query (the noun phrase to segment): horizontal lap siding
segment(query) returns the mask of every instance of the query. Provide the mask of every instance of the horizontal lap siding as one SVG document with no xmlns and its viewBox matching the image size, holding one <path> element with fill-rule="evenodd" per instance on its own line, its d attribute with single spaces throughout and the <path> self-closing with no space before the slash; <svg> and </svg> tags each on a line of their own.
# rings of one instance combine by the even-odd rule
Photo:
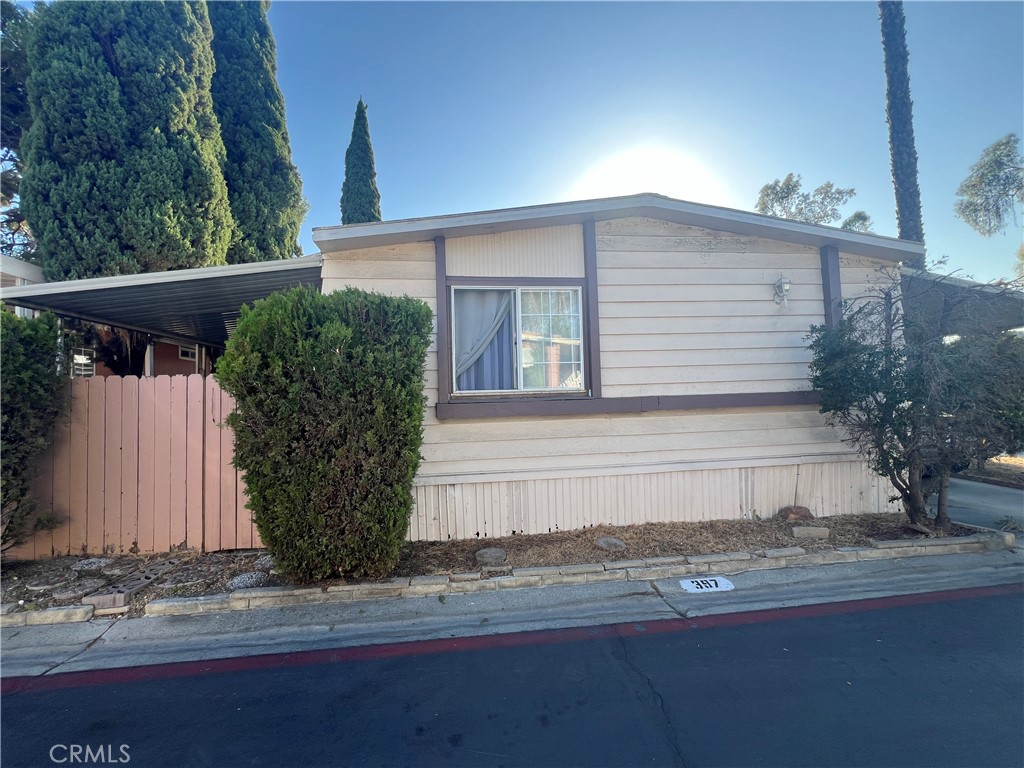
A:
<svg viewBox="0 0 1024 768">
<path fill-rule="evenodd" d="M 804 338 L 812 325 L 823 322 L 824 310 L 819 254 L 816 249 L 757 238 L 738 236 L 656 220 L 633 218 L 597 223 L 597 251 L 601 330 L 602 382 L 604 397 L 808 390 L 807 367 L 810 358 Z M 773 284 L 782 275 L 793 282 L 787 306 L 773 303 Z"/>
<path fill-rule="evenodd" d="M 892 264 L 873 259 L 845 254 L 840 254 L 840 273 L 843 299 L 847 300 L 877 295 L 880 288 L 892 287 L 896 273 Z"/>
</svg>

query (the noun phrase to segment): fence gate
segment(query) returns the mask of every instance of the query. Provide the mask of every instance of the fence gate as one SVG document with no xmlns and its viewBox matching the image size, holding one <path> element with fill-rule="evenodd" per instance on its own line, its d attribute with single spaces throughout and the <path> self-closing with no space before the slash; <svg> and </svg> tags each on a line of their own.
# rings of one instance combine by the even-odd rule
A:
<svg viewBox="0 0 1024 768">
<path fill-rule="evenodd" d="M 233 465 L 233 432 L 221 424 L 235 403 L 213 378 L 196 375 L 144 378 L 96 377 L 71 380 L 69 414 L 56 425 L 52 448 L 41 457 L 34 492 L 40 512 L 51 510 L 63 523 L 52 532 L 38 531 L 23 545 L 6 554 L 19 559 L 38 559 L 71 554 L 142 554 L 182 549 L 225 550 L 262 546 L 247 509 L 244 481 Z"/>
</svg>

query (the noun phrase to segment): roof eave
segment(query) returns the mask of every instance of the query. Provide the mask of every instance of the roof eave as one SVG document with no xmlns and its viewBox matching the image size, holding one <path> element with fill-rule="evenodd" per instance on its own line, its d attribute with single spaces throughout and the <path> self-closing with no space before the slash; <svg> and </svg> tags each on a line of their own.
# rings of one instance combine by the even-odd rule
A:
<svg viewBox="0 0 1024 768">
<path fill-rule="evenodd" d="M 744 211 L 680 201 L 654 194 L 646 193 L 638 195 L 469 213 L 351 225 L 313 228 L 313 240 L 323 253 L 431 240 L 438 236 L 457 237 L 522 229 L 577 224 L 589 219 L 602 220 L 635 216 L 657 218 L 684 224 L 745 235 L 763 237 L 819 248 L 826 245 L 834 245 L 845 253 L 897 262 L 910 260 L 925 254 L 924 245 L 914 242 L 769 217 Z"/>
</svg>

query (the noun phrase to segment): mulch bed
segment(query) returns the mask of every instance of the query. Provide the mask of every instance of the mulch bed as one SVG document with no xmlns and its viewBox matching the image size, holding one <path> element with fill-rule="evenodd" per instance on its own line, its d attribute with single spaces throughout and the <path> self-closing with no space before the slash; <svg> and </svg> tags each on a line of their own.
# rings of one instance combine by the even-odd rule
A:
<svg viewBox="0 0 1024 768">
<path fill-rule="evenodd" d="M 510 567 L 561 565 L 676 555 L 689 555 L 758 550 L 798 545 L 811 552 L 846 546 L 868 546 L 872 540 L 914 539 L 926 537 L 905 527 L 903 515 L 876 514 L 822 518 L 806 524 L 830 528 L 830 540 L 795 540 L 791 531 L 796 523 L 779 521 L 714 521 L 691 523 L 655 523 L 624 527 L 599 526 L 577 531 L 443 542 L 417 542 L 405 544 L 394 576 L 440 575 L 480 570 L 474 554 L 483 547 L 501 547 L 506 550 Z M 127 616 L 142 616 L 146 603 L 153 599 L 227 593 L 230 578 L 263 569 L 268 586 L 293 584 L 288 578 L 271 572 L 261 549 L 213 553 L 183 552 L 146 556 L 111 556 L 106 567 L 77 572 L 74 567 L 86 557 L 63 557 L 38 561 L 5 561 L 0 564 L 0 603 L 23 603 L 33 609 L 80 604 L 80 596 L 74 596 L 74 586 L 90 579 L 103 585 L 116 584 L 130 573 L 154 567 L 167 567 L 162 575 L 132 597 Z M 601 536 L 613 536 L 626 543 L 625 551 L 612 554 L 595 546 Z M 975 531 L 955 525 L 936 536 L 966 536 Z"/>
</svg>

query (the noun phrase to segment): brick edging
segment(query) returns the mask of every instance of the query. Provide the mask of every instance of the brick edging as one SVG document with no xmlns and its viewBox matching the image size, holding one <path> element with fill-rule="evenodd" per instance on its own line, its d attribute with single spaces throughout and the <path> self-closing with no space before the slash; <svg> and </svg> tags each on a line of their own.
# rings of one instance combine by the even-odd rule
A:
<svg viewBox="0 0 1024 768">
<path fill-rule="evenodd" d="M 230 593 L 197 597 L 157 599 L 146 604 L 146 616 L 188 615 L 294 605 L 388 598 L 434 596 L 498 590 L 613 581 L 646 581 L 705 573 L 734 574 L 747 571 L 932 555 L 992 551 L 1011 548 L 1016 544 L 1013 534 L 989 531 L 964 537 L 912 540 L 874 541 L 871 546 L 842 548 L 825 552 L 808 553 L 798 546 L 754 552 L 739 552 L 690 556 L 660 557 L 597 563 L 504 569 L 486 569 L 480 572 L 393 578 L 384 581 L 319 587 L 267 587 L 236 590 Z M 93 617 L 93 606 L 71 606 L 43 610 L 8 613 L 0 616 L 0 627 L 87 621 Z"/>
</svg>

